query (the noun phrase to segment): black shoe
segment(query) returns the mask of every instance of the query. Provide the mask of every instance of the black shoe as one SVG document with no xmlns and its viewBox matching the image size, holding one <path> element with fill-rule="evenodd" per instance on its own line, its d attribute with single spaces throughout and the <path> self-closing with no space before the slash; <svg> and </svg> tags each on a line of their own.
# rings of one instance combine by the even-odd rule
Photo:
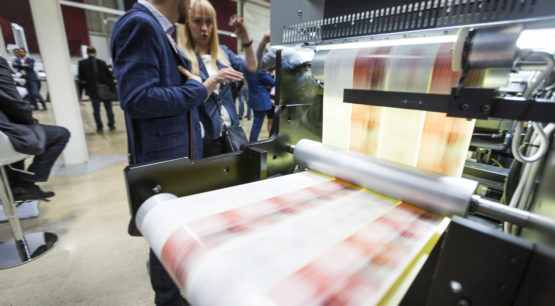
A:
<svg viewBox="0 0 555 306">
<path fill-rule="evenodd" d="M 103 129 L 101 128 L 97 128 L 96 131 L 98 133 L 103 133 Z"/>
<path fill-rule="evenodd" d="M 110 131 L 115 131 L 116 129 L 116 127 L 114 126 L 110 127 L 109 128 Z"/>
<path fill-rule="evenodd" d="M 23 187 L 14 187 L 12 190 L 14 201 L 36 200 L 49 198 L 55 196 L 55 193 L 51 191 L 45 191 L 41 190 L 39 186 L 35 185 L 30 186 L 32 187 L 21 188 Z"/>
</svg>

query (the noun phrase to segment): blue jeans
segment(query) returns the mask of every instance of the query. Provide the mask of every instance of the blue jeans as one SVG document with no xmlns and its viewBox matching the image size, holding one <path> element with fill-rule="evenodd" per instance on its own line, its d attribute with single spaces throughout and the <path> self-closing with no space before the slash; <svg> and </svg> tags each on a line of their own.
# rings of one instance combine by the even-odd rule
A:
<svg viewBox="0 0 555 306">
<path fill-rule="evenodd" d="M 10 183 L 12 186 L 25 187 L 30 185 L 34 185 L 35 182 L 46 182 L 49 176 L 52 166 L 65 147 L 70 137 L 70 133 L 66 128 L 58 126 L 44 125 L 41 124 L 46 136 L 46 142 L 45 151 L 41 154 L 35 155 L 31 164 L 26 171 L 34 172 L 34 175 L 25 174 L 8 170 L 10 174 Z M 24 162 L 23 160 L 13 164 L 14 167 L 18 169 L 24 169 Z"/>
<path fill-rule="evenodd" d="M 26 81 L 25 86 L 28 91 L 28 93 L 27 97 L 29 101 L 32 105 L 34 109 L 38 109 L 38 105 L 36 99 L 38 98 L 42 105 L 43 109 L 47 109 L 45 102 L 39 91 L 39 85 L 40 85 L 38 81 Z"/>
<path fill-rule="evenodd" d="M 248 105 L 248 90 L 246 89 L 241 89 L 238 96 L 239 102 L 239 119 L 243 119 L 244 109 L 245 104 L 247 108 L 247 115 L 246 113 L 247 118 L 251 119 L 251 115 L 252 107 L 251 109 Z"/>
<path fill-rule="evenodd" d="M 152 287 L 155 293 L 155 305 L 188 306 L 189 304 L 181 295 L 179 290 L 152 250 L 150 249 L 149 257 L 150 279 Z"/>
<path fill-rule="evenodd" d="M 267 111 L 256 111 L 255 109 L 254 114 L 253 124 L 252 126 L 250 135 L 249 140 L 249 142 L 253 142 L 258 140 L 258 137 L 262 127 Z"/>
<path fill-rule="evenodd" d="M 95 121 L 97 130 L 102 130 L 103 128 L 103 124 L 101 120 L 100 111 L 100 103 L 102 102 L 103 103 L 106 110 L 108 121 L 108 127 L 111 129 L 115 128 L 114 115 L 113 116 L 112 105 L 112 101 L 108 100 L 101 101 L 101 100 L 97 98 L 92 98 L 91 96 L 91 101 L 93 108 L 93 114 Z"/>
</svg>

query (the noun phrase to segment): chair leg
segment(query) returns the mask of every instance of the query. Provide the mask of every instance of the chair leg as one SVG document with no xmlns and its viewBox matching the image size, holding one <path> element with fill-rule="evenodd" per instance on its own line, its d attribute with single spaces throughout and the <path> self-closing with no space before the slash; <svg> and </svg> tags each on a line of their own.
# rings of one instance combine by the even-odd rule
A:
<svg viewBox="0 0 555 306">
<path fill-rule="evenodd" d="M 13 204 L 13 198 L 7 177 L 4 167 L 0 167 L 1 176 L 0 179 L 2 183 L 0 187 L 0 200 L 1 198 L 5 214 L 8 220 L 13 236 L 16 241 L 24 241 L 24 238 L 19 220 L 16 207 Z"/>
<path fill-rule="evenodd" d="M 17 209 L 13 203 L 13 198 L 5 170 L 3 165 L 0 168 L 0 199 L 4 208 L 4 212 L 8 220 L 14 239 L 0 244 L 0 269 L 10 268 L 30 261 L 40 256 L 53 247 L 57 241 L 57 237 L 54 233 L 42 232 L 25 235 L 23 234 L 17 213 Z"/>
</svg>

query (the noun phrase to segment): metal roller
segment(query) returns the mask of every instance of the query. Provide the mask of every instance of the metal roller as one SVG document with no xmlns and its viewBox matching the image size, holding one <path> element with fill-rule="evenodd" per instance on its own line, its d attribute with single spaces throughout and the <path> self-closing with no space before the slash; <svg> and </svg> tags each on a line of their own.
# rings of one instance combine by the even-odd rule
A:
<svg viewBox="0 0 555 306">
<path fill-rule="evenodd" d="M 470 69 L 491 68 L 508 68 L 512 67 L 518 51 L 516 44 L 522 30 L 523 26 L 519 24 L 515 25 L 490 27 L 478 29 L 469 33 L 466 41 L 464 58 L 462 66 Z"/>
<path fill-rule="evenodd" d="M 555 234 L 555 220 L 523 210 L 512 208 L 497 202 L 482 198 L 474 193 L 478 183 L 471 180 L 445 175 L 384 160 L 363 154 L 331 147 L 314 141 L 303 139 L 293 146 L 295 162 L 302 166 L 353 184 L 434 213 L 450 217 L 454 215 L 465 216 L 470 212 L 477 212 L 507 222 L 536 229 L 546 233 Z"/>
<path fill-rule="evenodd" d="M 479 213 L 523 227 L 527 227 L 536 229 L 542 232 L 555 233 L 555 224 L 553 220 L 547 217 L 519 209 L 510 207 L 487 199 L 482 198 L 475 194 L 472 199 L 473 203 L 472 209 Z"/>
<path fill-rule="evenodd" d="M 150 197 L 142 204 L 137 212 L 135 219 L 135 223 L 138 230 L 142 232 L 142 225 L 145 217 L 150 210 L 156 206 L 161 204 L 169 200 L 175 199 L 178 197 L 169 193 L 160 193 Z"/>
<path fill-rule="evenodd" d="M 477 182 L 471 180 L 455 177 L 442 175 L 437 173 L 383 160 L 370 156 L 321 144 L 321 143 L 305 139 L 298 142 L 294 149 L 294 159 L 296 163 L 302 166 L 356 185 L 415 206 L 441 215 L 450 217 L 454 215 L 465 216 L 468 212 L 471 199 L 477 186 Z"/>
<path fill-rule="evenodd" d="M 321 50 L 323 51 L 318 51 L 314 56 L 312 60 L 311 67 L 312 74 L 315 79 L 318 80 L 323 81 L 324 79 L 325 61 L 327 56 L 329 52 L 329 50 Z"/>
</svg>

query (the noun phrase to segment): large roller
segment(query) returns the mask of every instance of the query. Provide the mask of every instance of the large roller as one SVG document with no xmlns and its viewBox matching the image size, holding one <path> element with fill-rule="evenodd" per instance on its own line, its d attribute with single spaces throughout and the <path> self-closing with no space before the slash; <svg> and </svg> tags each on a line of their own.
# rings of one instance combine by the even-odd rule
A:
<svg viewBox="0 0 555 306">
<path fill-rule="evenodd" d="M 487 199 L 482 198 L 474 193 L 478 183 L 467 179 L 445 175 L 384 160 L 363 154 L 328 146 L 314 141 L 303 139 L 294 147 L 294 161 L 301 166 L 342 180 L 420 208 L 445 216 L 452 217 L 453 215 L 466 216 L 468 212 L 473 211 L 521 226 L 524 226 L 555 234 L 555 221 L 546 217 L 510 207 Z"/>
<path fill-rule="evenodd" d="M 335 148 L 313 141 L 304 139 L 298 142 L 294 149 L 294 159 L 296 163 L 302 166 L 387 196 L 438 214 L 446 216 L 458 215 L 463 216 L 467 213 L 472 197 L 477 186 L 477 182 L 471 180 L 450 176 L 442 175 L 434 172 L 406 166 L 402 164 L 387 161 L 363 154 Z"/>
</svg>

